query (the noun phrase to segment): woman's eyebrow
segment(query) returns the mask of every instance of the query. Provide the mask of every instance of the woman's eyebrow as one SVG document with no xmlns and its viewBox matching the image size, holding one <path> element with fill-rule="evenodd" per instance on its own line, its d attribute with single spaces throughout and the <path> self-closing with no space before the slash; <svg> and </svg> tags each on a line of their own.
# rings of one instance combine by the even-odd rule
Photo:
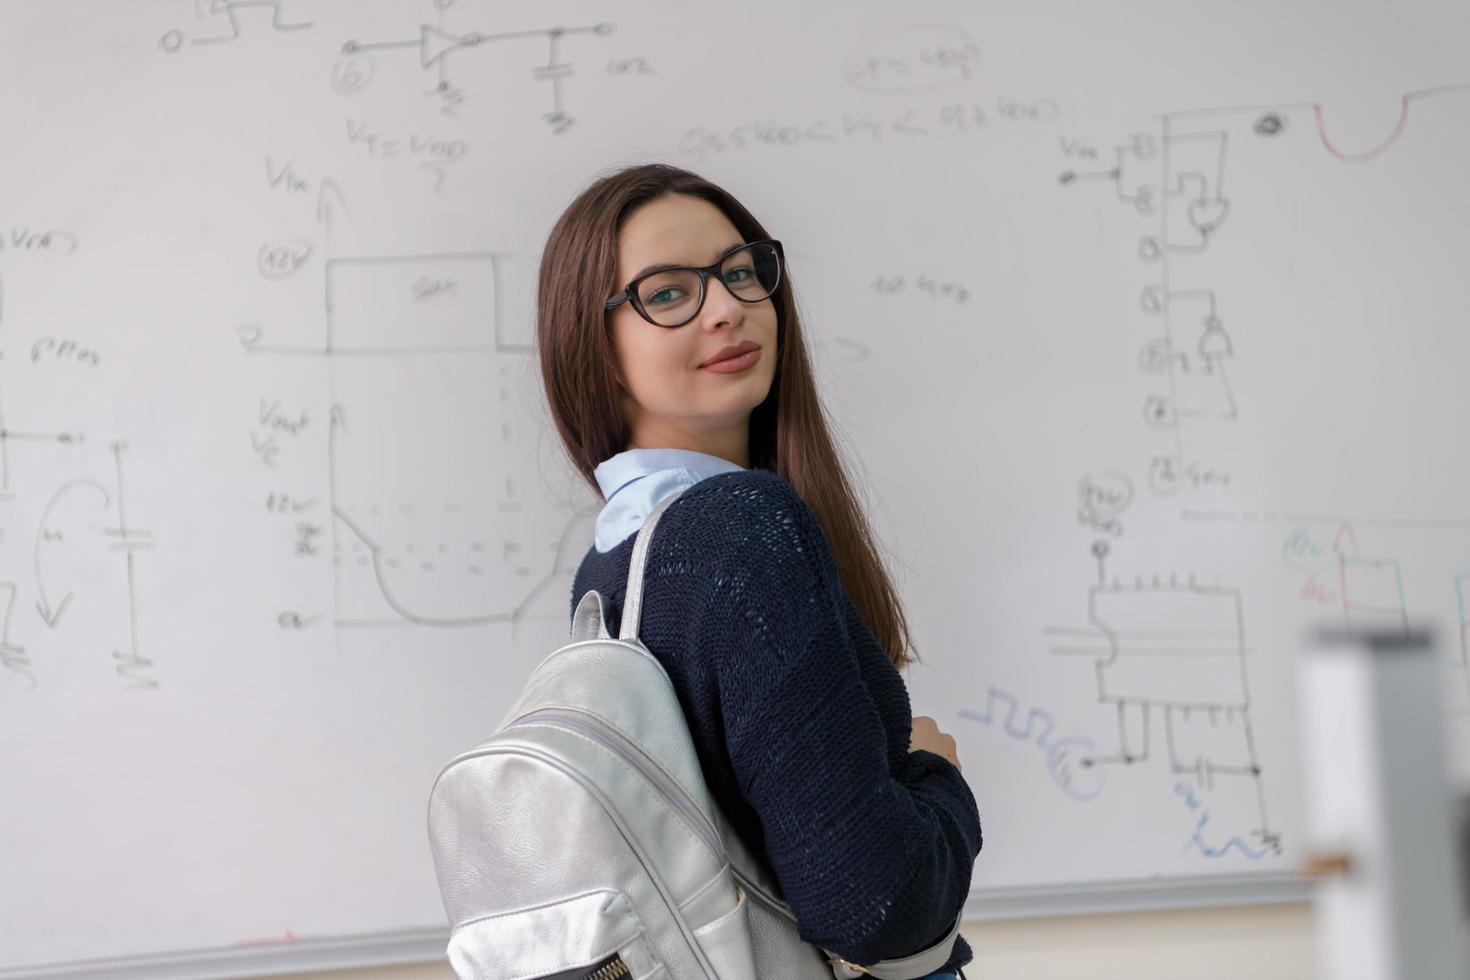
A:
<svg viewBox="0 0 1470 980">
<path fill-rule="evenodd" d="M 680 263 L 664 263 L 647 267 L 635 274 L 632 278 L 636 279 L 655 272 L 676 268 L 684 268 L 688 266 Z M 723 247 L 710 262 L 711 264 L 745 244 L 743 241 Z"/>
</svg>

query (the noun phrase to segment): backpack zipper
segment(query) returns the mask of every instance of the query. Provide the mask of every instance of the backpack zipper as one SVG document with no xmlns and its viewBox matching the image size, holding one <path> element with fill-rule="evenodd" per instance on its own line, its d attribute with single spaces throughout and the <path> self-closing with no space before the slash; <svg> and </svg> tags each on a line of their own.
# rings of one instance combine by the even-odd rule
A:
<svg viewBox="0 0 1470 980">
<path fill-rule="evenodd" d="M 685 821 L 701 838 L 713 854 L 723 860 L 728 859 L 718 833 L 698 806 L 678 783 L 666 775 L 654 760 L 636 743 L 600 717 L 578 709 L 564 708 L 539 708 L 522 715 L 502 727 L 509 728 L 541 722 L 548 722 L 575 730 L 606 746 L 652 783 L 683 817 Z"/>
<path fill-rule="evenodd" d="M 588 967 L 579 968 L 530 979 L 533 980 L 620 980 L 631 976 L 631 970 L 617 953 Z"/>
</svg>

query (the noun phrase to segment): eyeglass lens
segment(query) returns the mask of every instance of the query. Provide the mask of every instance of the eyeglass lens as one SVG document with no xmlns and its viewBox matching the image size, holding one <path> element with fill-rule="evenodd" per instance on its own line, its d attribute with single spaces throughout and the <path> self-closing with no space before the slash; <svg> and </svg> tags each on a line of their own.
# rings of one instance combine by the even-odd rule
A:
<svg viewBox="0 0 1470 980">
<path fill-rule="evenodd" d="M 692 319 L 701 304 L 700 278 L 697 272 L 689 269 L 672 269 L 651 275 L 638 285 L 638 296 L 649 317 L 658 325 L 675 326 Z M 737 298 L 747 302 L 757 302 L 772 294 L 779 283 L 779 257 L 773 245 L 758 243 L 732 253 L 721 262 L 718 272 L 727 289 Z"/>
</svg>

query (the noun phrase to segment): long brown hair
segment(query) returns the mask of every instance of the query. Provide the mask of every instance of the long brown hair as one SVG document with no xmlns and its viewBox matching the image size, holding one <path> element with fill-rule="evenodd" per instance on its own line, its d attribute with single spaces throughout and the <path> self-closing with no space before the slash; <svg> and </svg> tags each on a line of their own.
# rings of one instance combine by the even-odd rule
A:
<svg viewBox="0 0 1470 980">
<path fill-rule="evenodd" d="M 635 209 L 654 199 L 677 193 L 701 198 L 721 210 L 747 242 L 774 237 L 728 192 L 694 173 L 670 165 L 653 163 L 627 167 L 597 178 L 571 202 L 549 233 L 539 268 L 537 340 L 542 377 L 553 418 L 570 459 L 594 491 L 601 495 L 593 470 L 600 462 L 625 449 L 632 435 L 622 409 L 619 373 L 604 303 L 619 288 L 617 238 L 623 222 Z M 883 650 L 899 669 L 917 660 L 902 605 L 876 549 L 872 528 L 864 515 L 835 446 L 815 387 L 788 269 L 773 299 L 777 315 L 777 364 L 769 396 L 750 413 L 749 458 L 751 467 L 772 470 L 789 482 L 817 516 L 847 592 Z"/>
</svg>

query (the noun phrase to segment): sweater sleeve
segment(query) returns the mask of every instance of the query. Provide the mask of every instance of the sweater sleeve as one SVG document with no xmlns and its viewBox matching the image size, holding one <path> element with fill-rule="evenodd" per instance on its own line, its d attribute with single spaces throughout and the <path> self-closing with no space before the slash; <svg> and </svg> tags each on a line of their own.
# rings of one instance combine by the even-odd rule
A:
<svg viewBox="0 0 1470 980">
<path fill-rule="evenodd" d="M 944 757 L 925 751 L 910 752 L 898 772 L 890 771 L 887 730 L 863 679 L 843 612 L 840 579 L 816 517 L 786 480 L 772 477 L 746 503 L 749 512 L 738 515 L 739 546 L 720 563 L 729 601 L 716 604 L 725 622 L 704 627 L 725 631 L 718 664 L 720 705 L 728 753 L 742 793 L 760 819 L 767 854 L 803 938 L 854 962 L 867 963 L 912 954 L 945 936 L 961 912 L 982 840 L 975 798 L 957 769 Z"/>
</svg>

